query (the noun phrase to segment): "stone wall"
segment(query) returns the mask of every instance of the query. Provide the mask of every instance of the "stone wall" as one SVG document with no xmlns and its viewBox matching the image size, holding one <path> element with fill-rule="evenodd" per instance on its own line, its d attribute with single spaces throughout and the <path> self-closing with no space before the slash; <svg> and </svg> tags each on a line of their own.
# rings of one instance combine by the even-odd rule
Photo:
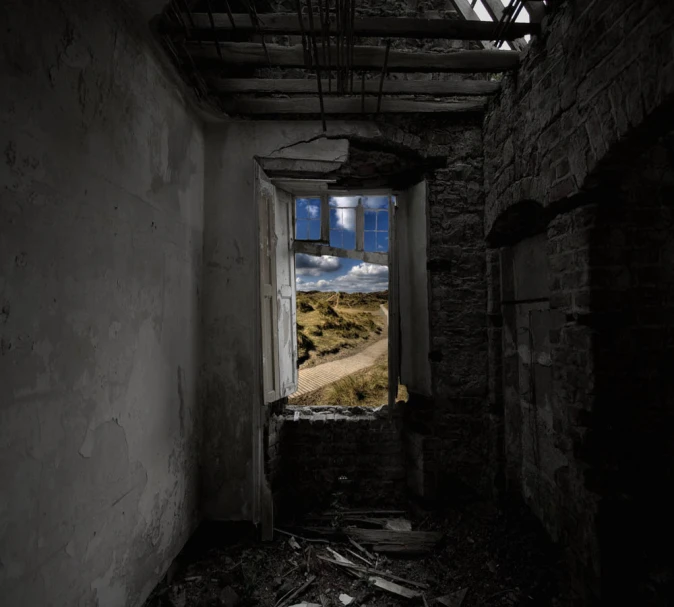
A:
<svg viewBox="0 0 674 607">
<path fill-rule="evenodd" d="M 270 443 L 268 467 L 277 510 L 281 517 L 294 515 L 314 509 L 327 508 L 336 502 L 345 506 L 391 507 L 401 504 L 405 490 L 401 416 L 385 407 L 376 412 L 355 408 L 312 407 L 292 410 L 285 414 L 273 417 L 270 424 Z"/>
<path fill-rule="evenodd" d="M 126 17 L 120 14 L 118 3 L 71 0 L 4 1 L 0 7 L 0 150 L 0 386 L 0 594 L 3 605 L 141 605 L 198 523 L 197 487 L 199 427 L 196 404 L 202 229 L 202 136 L 200 124 L 186 111 L 183 99 Z"/>
<path fill-rule="evenodd" d="M 674 4 L 648 1 L 636 3 L 595 0 L 589 3 L 561 2 L 553 4 L 541 38 L 533 43 L 517 75 L 504 77 L 502 94 L 492 102 L 485 123 L 485 232 L 490 245 L 508 248 L 489 252 L 489 259 L 498 258 L 501 272 L 490 271 L 490 399 L 495 412 L 502 408 L 506 485 L 527 502 L 554 538 L 567 547 L 575 589 L 583 602 L 629 598 L 639 604 L 660 605 L 671 588 L 671 564 L 657 542 L 649 549 L 641 538 L 667 534 L 671 525 L 661 509 L 671 505 L 657 490 L 671 475 L 672 453 L 660 429 L 669 425 L 669 379 L 661 369 L 667 348 L 669 291 L 669 238 L 667 230 L 671 184 L 671 139 L 656 140 L 672 125 L 674 85 Z M 545 253 L 548 293 L 537 293 L 553 317 L 540 336 L 548 342 L 550 374 L 545 381 L 549 400 L 531 408 L 531 388 L 538 388 L 535 366 L 522 361 L 523 345 L 512 334 L 513 328 L 535 338 L 533 327 L 494 299 L 499 281 L 502 297 L 507 292 L 512 255 L 531 235 L 544 235 L 537 254 Z M 527 466 L 527 458 L 547 452 L 540 462 Z"/>
<path fill-rule="evenodd" d="M 406 428 L 425 444 L 425 479 L 433 485 L 426 485 L 423 494 L 430 499 L 454 490 L 458 485 L 483 493 L 492 491 L 495 470 L 485 456 L 494 443 L 487 396 L 487 304 L 486 259 L 483 229 L 484 195 L 481 181 L 483 174 L 482 139 L 480 130 L 469 124 L 431 123 L 427 120 L 409 128 L 424 135 L 432 152 L 446 158 L 446 167 L 432 171 L 427 177 L 429 226 L 428 263 L 430 290 L 431 371 L 433 397 L 430 401 L 412 396 L 407 413 Z M 418 461 L 418 457 L 410 453 L 412 460 Z"/>
<path fill-rule="evenodd" d="M 628 134 L 638 127 L 647 132 L 661 130 L 664 120 L 671 120 L 671 111 L 657 111 L 672 102 L 674 95 L 674 42 L 671 33 L 674 23 L 674 4 L 657 0 L 596 0 L 584 2 L 569 1 L 556 3 L 545 21 L 543 35 L 533 43 L 516 75 L 504 77 L 502 93 L 491 104 L 484 124 L 486 201 L 485 227 L 488 234 L 498 216 L 513 205 L 525 200 L 536 201 L 545 207 L 575 194 L 592 181 L 588 179 L 603 163 L 608 163 Z"/>
<path fill-rule="evenodd" d="M 574 208 L 551 219 L 536 255 L 544 254 L 547 267 L 547 303 L 526 304 L 550 309 L 550 321 L 540 336 L 550 357 L 541 362 L 539 349 L 532 351 L 539 365 L 549 365 L 551 376 L 544 382 L 526 364 L 527 351 L 519 335 L 527 336 L 530 326 L 511 316 L 503 303 L 503 395 L 505 406 L 506 475 L 509 487 L 524 498 L 554 538 L 567 548 L 576 591 L 583 601 L 629 599 L 640 605 L 661 605 L 670 591 L 674 566 L 662 539 L 671 533 L 671 499 L 665 489 L 672 484 L 674 454 L 667 430 L 672 424 L 672 377 L 667 368 L 671 354 L 672 256 L 674 248 L 671 228 L 674 194 L 674 147 L 670 134 L 632 159 L 619 178 L 613 173 L 598 179 L 596 189 L 570 200 Z M 506 271 L 514 253 L 532 239 L 500 251 L 502 282 L 513 282 Z M 542 286 L 537 272 L 524 273 L 529 289 Z M 532 400 L 530 386 L 537 392 Z"/>
</svg>

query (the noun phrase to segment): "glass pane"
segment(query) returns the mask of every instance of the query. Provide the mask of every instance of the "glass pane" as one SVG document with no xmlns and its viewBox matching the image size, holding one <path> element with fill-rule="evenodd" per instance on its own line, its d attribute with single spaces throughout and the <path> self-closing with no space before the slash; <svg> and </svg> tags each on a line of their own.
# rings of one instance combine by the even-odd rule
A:
<svg viewBox="0 0 674 607">
<path fill-rule="evenodd" d="M 388 207 L 388 196 L 370 196 L 363 198 L 363 205 L 367 208 L 373 209 L 386 208 Z"/>
<path fill-rule="evenodd" d="M 346 230 L 355 230 L 356 210 L 354 209 L 343 209 L 339 211 L 340 217 L 339 227 Z"/>
<path fill-rule="evenodd" d="M 381 252 L 388 252 L 388 232 L 377 232 L 377 250 Z"/>
<path fill-rule="evenodd" d="M 306 240 L 308 238 L 309 230 L 309 221 L 305 220 L 297 220 L 296 225 L 296 239 Z"/>
<path fill-rule="evenodd" d="M 376 251 L 376 232 L 366 232 L 364 235 L 364 250 L 367 251 L 372 252 Z"/>
<path fill-rule="evenodd" d="M 330 209 L 330 228 L 332 229 L 336 229 L 339 227 L 340 211 L 336 209 Z"/>
<path fill-rule="evenodd" d="M 313 220 L 309 222 L 309 240 L 320 240 L 320 221 Z"/>
<path fill-rule="evenodd" d="M 359 197 L 357 196 L 342 196 L 338 197 L 329 197 L 329 206 L 343 208 L 356 207 L 358 203 Z"/>
<path fill-rule="evenodd" d="M 343 231 L 335 230 L 330 230 L 330 246 L 338 247 L 342 247 L 342 239 Z"/>
<path fill-rule="evenodd" d="M 320 215 L 320 199 L 314 198 L 296 198 L 296 219 L 319 219 Z"/>
<path fill-rule="evenodd" d="M 376 218 L 377 212 L 370 210 L 364 210 L 364 229 L 367 231 L 372 231 L 376 230 Z"/>
<path fill-rule="evenodd" d="M 355 231 L 345 231 L 343 234 L 343 248 L 348 249 L 355 249 Z"/>
<path fill-rule="evenodd" d="M 388 211 L 381 211 L 377 213 L 377 231 L 388 231 L 388 218 L 389 214 Z"/>
</svg>

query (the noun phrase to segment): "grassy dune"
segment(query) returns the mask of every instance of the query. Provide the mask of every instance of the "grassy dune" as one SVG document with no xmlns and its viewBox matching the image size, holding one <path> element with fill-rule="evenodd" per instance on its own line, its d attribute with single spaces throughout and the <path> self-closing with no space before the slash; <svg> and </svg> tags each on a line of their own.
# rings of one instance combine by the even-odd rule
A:
<svg viewBox="0 0 674 607">
<path fill-rule="evenodd" d="M 352 294 L 313 292 L 297 292 L 297 325 L 298 359 L 301 368 L 313 366 L 344 355 L 350 355 L 379 339 L 386 336 L 386 319 L 379 306 L 387 304 L 387 292 L 367 294 L 359 293 Z"/>
</svg>

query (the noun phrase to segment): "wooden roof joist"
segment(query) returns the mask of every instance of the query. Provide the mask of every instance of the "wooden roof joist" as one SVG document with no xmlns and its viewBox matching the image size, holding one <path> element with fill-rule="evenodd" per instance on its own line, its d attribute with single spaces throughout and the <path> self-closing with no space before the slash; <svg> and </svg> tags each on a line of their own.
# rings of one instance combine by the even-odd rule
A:
<svg viewBox="0 0 674 607">
<path fill-rule="evenodd" d="M 495 81 L 462 79 L 460 80 L 385 80 L 383 84 L 382 95 L 429 95 L 438 97 L 449 96 L 474 96 L 494 94 L 500 90 L 500 83 Z M 231 79 L 224 78 L 210 80 L 214 89 L 220 93 L 229 94 L 243 94 L 247 93 L 301 95 L 314 94 L 317 90 L 317 83 L 315 79 Z M 366 95 L 379 95 L 379 80 L 367 80 L 364 85 Z M 329 92 L 328 80 L 323 78 L 323 95 L 332 95 L 339 93 L 335 90 Z M 354 94 L 361 94 L 363 90 L 363 84 L 357 80 L 354 84 Z"/>
<path fill-rule="evenodd" d="M 466 40 L 489 40 L 494 38 L 496 23 L 476 20 L 470 21 L 455 19 L 433 19 L 373 17 L 357 18 L 354 24 L 354 35 L 362 37 L 419 38 Z M 288 13 L 269 14 L 259 14 L 259 29 L 254 26 L 248 14 L 232 14 L 236 31 L 247 33 L 255 33 L 277 35 L 302 35 L 299 18 L 295 15 Z M 208 13 L 192 13 L 195 28 L 191 32 L 195 38 L 204 40 L 225 39 L 234 29 L 227 13 L 213 13 L 215 28 L 212 29 Z M 508 40 L 519 38 L 527 34 L 533 35 L 540 33 L 540 25 L 536 23 L 513 23 L 506 34 Z M 305 32 L 313 31 L 307 16 L 303 19 Z M 330 35 L 336 34 L 336 24 L 333 17 L 330 24 Z M 314 23 L 314 31 L 321 33 L 320 20 L 316 19 Z M 183 19 L 185 23 L 190 23 L 189 18 L 186 14 Z"/>
<path fill-rule="evenodd" d="M 514 51 L 479 50 L 441 53 L 390 51 L 388 59 L 388 72 L 501 72 L 515 69 L 519 66 L 520 54 Z M 229 65 L 260 67 L 276 66 L 281 67 L 303 68 L 307 67 L 302 45 L 286 46 L 267 44 L 268 57 L 262 44 L 253 43 L 220 43 L 221 57 L 219 57 L 214 44 L 206 43 L 201 46 L 193 43 L 188 45 L 190 53 L 197 65 L 206 68 L 211 67 L 217 69 Z M 352 70 L 382 70 L 386 51 L 385 47 L 363 46 L 354 46 Z M 334 69 L 338 67 L 333 52 L 329 66 L 321 62 L 321 69 Z"/>
<path fill-rule="evenodd" d="M 320 115 L 320 105 L 318 96 L 283 99 L 242 97 L 223 101 L 223 108 L 228 114 L 251 115 L 302 114 Z M 472 113 L 485 111 L 485 100 L 477 100 L 461 102 L 434 102 L 394 99 L 382 99 L 380 113 Z M 377 112 L 377 99 L 369 98 L 363 99 L 356 97 L 326 97 L 323 102 L 326 115 L 351 114 L 373 114 Z"/>
</svg>

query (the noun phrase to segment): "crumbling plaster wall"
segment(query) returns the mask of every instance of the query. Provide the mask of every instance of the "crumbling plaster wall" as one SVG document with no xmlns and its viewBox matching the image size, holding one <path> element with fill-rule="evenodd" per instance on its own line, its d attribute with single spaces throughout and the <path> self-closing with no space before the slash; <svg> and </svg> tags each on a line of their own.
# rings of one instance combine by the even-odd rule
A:
<svg viewBox="0 0 674 607">
<path fill-rule="evenodd" d="M 141 605 L 197 524 L 198 425 L 196 391 L 199 351 L 199 297 L 202 237 L 203 142 L 200 124 L 186 109 L 182 98 L 116 2 L 87 2 L 80 0 L 11 0 L 0 7 L 0 146 L 3 155 L 0 164 L 0 385 L 0 594 L 3 605 Z"/>
<path fill-rule="evenodd" d="M 431 289 L 430 315 L 433 398 L 423 402 L 414 401 L 406 415 L 406 427 L 415 434 L 417 449 L 412 458 L 416 466 L 425 466 L 426 495 L 436 494 L 454 477 L 473 489 L 485 492 L 491 485 L 491 471 L 486 471 L 485 450 L 493 450 L 487 400 L 487 383 L 485 241 L 482 233 L 484 200 L 482 185 L 483 150 L 479 118 L 390 118 L 379 121 L 329 121 L 328 138 L 348 138 L 368 146 L 409 150 L 429 159 L 442 158 L 442 166 L 429 162 L 427 173 L 430 232 L 427 255 Z M 320 121 L 292 122 L 251 121 L 235 122 L 210 129 L 206 136 L 204 332 L 205 350 L 203 373 L 206 437 L 205 492 L 208 517 L 246 520 L 255 516 L 254 464 L 260 438 L 254 434 L 255 417 L 268 411 L 254 411 L 260 400 L 257 382 L 258 353 L 256 347 L 256 265 L 257 231 L 253 195 L 253 157 L 288 151 L 293 145 L 323 136 Z"/>
</svg>

